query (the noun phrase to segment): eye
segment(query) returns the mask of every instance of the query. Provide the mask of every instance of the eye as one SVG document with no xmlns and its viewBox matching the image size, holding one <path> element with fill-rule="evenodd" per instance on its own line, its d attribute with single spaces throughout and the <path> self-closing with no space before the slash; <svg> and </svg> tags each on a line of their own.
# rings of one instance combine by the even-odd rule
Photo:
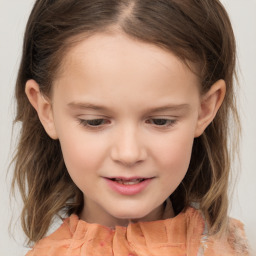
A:
<svg viewBox="0 0 256 256">
<path fill-rule="evenodd" d="M 149 119 L 145 122 L 156 126 L 162 127 L 166 127 L 173 126 L 176 122 L 176 120 L 161 118 L 151 118 L 153 119 Z"/>
<path fill-rule="evenodd" d="M 79 123 L 84 126 L 87 127 L 92 128 L 96 127 L 94 128 L 100 127 L 106 124 L 108 124 L 111 122 L 105 119 L 89 119 L 87 120 L 83 119 L 79 119 Z"/>
</svg>

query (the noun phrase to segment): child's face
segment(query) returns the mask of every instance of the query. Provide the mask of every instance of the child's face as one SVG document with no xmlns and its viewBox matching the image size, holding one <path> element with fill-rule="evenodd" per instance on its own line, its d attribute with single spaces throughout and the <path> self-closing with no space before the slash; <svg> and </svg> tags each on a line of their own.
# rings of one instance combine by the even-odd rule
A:
<svg viewBox="0 0 256 256">
<path fill-rule="evenodd" d="M 163 203 L 181 182 L 187 171 L 190 160 L 193 141 L 198 132 L 198 126 L 200 111 L 200 104 L 199 81 L 196 75 L 192 72 L 172 54 L 156 46 L 136 41 L 120 34 L 98 34 L 83 41 L 70 50 L 65 59 L 61 75 L 55 80 L 52 101 L 54 126 L 61 145 L 65 162 L 72 179 L 84 194 L 85 204 L 81 217 L 91 222 L 96 222 L 106 225 L 125 224 L 129 219 L 152 220 L 159 218 Z"/>
</svg>

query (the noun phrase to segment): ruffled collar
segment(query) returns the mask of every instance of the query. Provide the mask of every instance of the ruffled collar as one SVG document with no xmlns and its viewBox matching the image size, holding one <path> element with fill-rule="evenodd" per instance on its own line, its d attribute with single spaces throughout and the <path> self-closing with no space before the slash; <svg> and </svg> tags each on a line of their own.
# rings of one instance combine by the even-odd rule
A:
<svg viewBox="0 0 256 256">
<path fill-rule="evenodd" d="M 78 216 L 72 215 L 64 221 L 65 228 L 71 232 L 72 241 L 70 244 L 70 252 L 75 253 L 71 250 L 82 250 L 85 255 L 146 255 L 196 255 L 200 245 L 200 240 L 204 227 L 204 222 L 200 212 L 192 208 L 188 208 L 185 212 L 180 213 L 176 217 L 158 221 L 130 223 L 127 227 L 116 226 L 114 230 L 105 226 L 93 223 L 88 223 L 82 220 L 79 220 Z M 110 254 L 111 251 L 115 254 Z M 187 253 L 189 250 L 190 254 Z"/>
<path fill-rule="evenodd" d="M 117 256 L 161 256 L 170 255 L 174 256 L 187 255 L 197 255 L 200 246 L 200 242 L 204 227 L 204 221 L 200 212 L 193 208 L 189 208 L 185 211 L 172 218 L 149 222 L 143 222 L 131 223 L 126 227 L 117 226 L 114 230 L 108 227 L 94 223 L 90 223 L 80 220 L 78 216 L 74 214 L 64 220 L 61 226 L 51 235 L 43 239 L 36 245 L 32 251 L 37 255 L 58 256 L 82 255 L 97 256 L 108 256 L 112 255 Z"/>
</svg>

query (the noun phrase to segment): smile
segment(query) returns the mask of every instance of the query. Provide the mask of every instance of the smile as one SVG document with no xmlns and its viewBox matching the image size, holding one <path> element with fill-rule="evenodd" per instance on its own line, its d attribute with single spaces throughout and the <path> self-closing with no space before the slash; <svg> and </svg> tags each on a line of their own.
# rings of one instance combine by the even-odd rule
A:
<svg viewBox="0 0 256 256">
<path fill-rule="evenodd" d="M 135 195 L 141 193 L 151 182 L 153 178 L 143 178 L 139 177 L 129 178 L 118 177 L 116 178 L 103 178 L 106 180 L 107 184 L 111 189 L 112 190 L 120 194 L 125 195 Z"/>
<path fill-rule="evenodd" d="M 112 179 L 111 180 L 116 182 L 120 184 L 128 185 L 132 185 L 137 184 L 145 180 L 145 179 L 142 178 L 136 179 L 127 180 L 116 178 Z"/>
</svg>

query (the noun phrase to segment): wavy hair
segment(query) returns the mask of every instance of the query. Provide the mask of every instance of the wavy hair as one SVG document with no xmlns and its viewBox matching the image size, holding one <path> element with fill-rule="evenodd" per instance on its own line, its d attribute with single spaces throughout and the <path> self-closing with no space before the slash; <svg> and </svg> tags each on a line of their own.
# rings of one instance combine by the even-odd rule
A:
<svg viewBox="0 0 256 256">
<path fill-rule="evenodd" d="M 124 33 L 135 39 L 156 45 L 172 52 L 185 63 L 191 62 L 200 65 L 201 90 L 202 94 L 208 91 L 215 82 L 222 78 L 226 83 L 226 97 L 214 120 L 200 137 L 195 139 L 193 147 L 190 166 L 184 179 L 175 191 L 170 197 L 176 213 L 180 212 L 194 202 L 198 202 L 201 210 L 209 224 L 211 233 L 217 233 L 223 230 L 227 221 L 228 199 L 227 195 L 230 169 L 231 155 L 228 149 L 228 136 L 230 129 L 234 129 L 234 123 L 239 129 L 239 122 L 235 98 L 234 85 L 236 54 L 234 35 L 228 15 L 219 0 L 78 0 L 37 0 L 29 18 L 24 36 L 23 53 L 16 84 L 17 115 L 15 121 L 22 124 L 19 142 L 14 160 L 15 165 L 13 180 L 13 189 L 17 185 L 21 193 L 24 204 L 21 217 L 22 227 L 28 238 L 29 242 L 36 242 L 45 235 L 55 215 L 62 211 L 69 213 L 79 213 L 83 206 L 83 196 L 70 177 L 64 163 L 59 141 L 51 139 L 44 130 L 34 109 L 29 102 L 25 94 L 25 83 L 30 79 L 37 81 L 43 94 L 50 97 L 53 82 L 67 50 L 84 37 L 92 34 L 117 28 Z M 233 127 L 229 127 L 233 119 Z"/>
</svg>

